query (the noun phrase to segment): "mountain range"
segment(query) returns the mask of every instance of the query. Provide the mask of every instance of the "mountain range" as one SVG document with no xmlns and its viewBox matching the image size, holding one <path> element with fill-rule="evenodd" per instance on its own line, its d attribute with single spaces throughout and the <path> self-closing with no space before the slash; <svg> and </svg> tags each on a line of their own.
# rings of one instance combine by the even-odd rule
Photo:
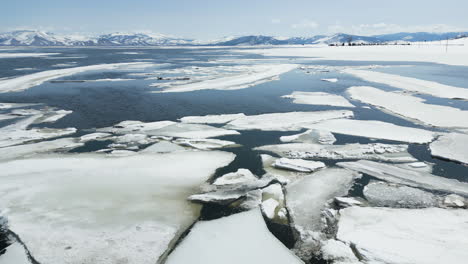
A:
<svg viewBox="0 0 468 264">
<path fill-rule="evenodd" d="M 277 45 L 302 45 L 325 44 L 337 44 L 350 42 L 357 43 L 383 43 L 406 42 L 432 41 L 458 38 L 468 36 L 468 32 L 429 33 L 425 32 L 411 33 L 400 33 L 369 36 L 364 36 L 352 35 L 340 33 L 332 35 L 319 35 L 311 37 L 294 37 L 288 38 L 257 35 L 234 37 L 228 37 L 220 40 L 210 41 L 200 41 L 189 39 L 173 37 L 159 34 L 145 33 L 115 33 L 89 37 L 78 35 L 60 35 L 48 32 L 29 30 L 22 30 L 3 33 L 0 33 L 0 46 L 197 46 L 201 45 L 218 46 Z"/>
</svg>

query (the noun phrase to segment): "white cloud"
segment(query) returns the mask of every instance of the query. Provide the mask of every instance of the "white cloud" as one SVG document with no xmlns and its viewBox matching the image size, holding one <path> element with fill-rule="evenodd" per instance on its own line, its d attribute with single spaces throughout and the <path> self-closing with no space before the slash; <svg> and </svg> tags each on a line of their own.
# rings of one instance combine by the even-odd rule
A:
<svg viewBox="0 0 468 264">
<path fill-rule="evenodd" d="M 319 27 L 319 24 L 317 22 L 309 20 L 303 20 L 299 23 L 291 25 L 292 28 L 297 29 L 303 29 L 305 28 L 314 29 Z"/>
<path fill-rule="evenodd" d="M 353 25 L 345 26 L 337 22 L 336 24 L 328 26 L 328 33 L 346 33 L 358 35 L 370 35 L 387 34 L 403 32 L 425 32 L 436 33 L 451 32 L 468 31 L 468 29 L 444 24 L 422 25 L 403 25 L 382 23 L 368 24 Z"/>
<path fill-rule="evenodd" d="M 271 22 L 273 24 L 281 24 L 281 20 L 279 19 L 272 19 Z"/>
</svg>

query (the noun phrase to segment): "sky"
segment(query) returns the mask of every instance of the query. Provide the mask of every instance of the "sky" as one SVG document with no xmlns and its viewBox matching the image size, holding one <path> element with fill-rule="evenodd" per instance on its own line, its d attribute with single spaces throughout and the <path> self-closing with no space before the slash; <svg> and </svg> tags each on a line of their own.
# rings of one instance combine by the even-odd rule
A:
<svg viewBox="0 0 468 264">
<path fill-rule="evenodd" d="M 293 36 L 310 36 L 322 34 L 345 33 L 367 35 L 403 32 L 433 32 L 468 31 L 468 0 L 324 0 L 320 1 L 310 0 L 18 0 L 10 1 L 4 0 L 0 12 L 0 32 L 22 29 L 33 29 L 61 33 L 84 33 L 99 34 L 117 32 L 151 32 L 204 40 L 220 38 L 226 36 L 252 35 Z"/>
</svg>

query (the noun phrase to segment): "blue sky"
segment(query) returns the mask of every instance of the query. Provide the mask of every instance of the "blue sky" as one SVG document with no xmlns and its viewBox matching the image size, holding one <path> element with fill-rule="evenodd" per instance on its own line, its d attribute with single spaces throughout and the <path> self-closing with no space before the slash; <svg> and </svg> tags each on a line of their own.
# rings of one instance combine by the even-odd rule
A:
<svg viewBox="0 0 468 264">
<path fill-rule="evenodd" d="M 341 32 L 366 35 L 407 31 L 459 31 L 468 29 L 468 1 L 460 0 L 326 0 L 319 1 L 307 0 L 147 0 L 12 0 L 3 2 L 0 11 L 0 31 L 8 31 L 18 29 L 37 29 L 62 33 L 108 33 L 118 31 L 128 32 L 149 31 L 178 36 L 202 39 L 210 39 L 233 35 L 259 34 L 281 36 L 308 36 Z"/>
</svg>

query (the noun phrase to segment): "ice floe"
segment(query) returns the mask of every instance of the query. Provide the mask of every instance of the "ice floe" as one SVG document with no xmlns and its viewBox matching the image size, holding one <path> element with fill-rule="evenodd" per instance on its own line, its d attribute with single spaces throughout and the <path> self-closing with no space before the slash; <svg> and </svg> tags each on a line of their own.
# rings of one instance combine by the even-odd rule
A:
<svg viewBox="0 0 468 264">
<path fill-rule="evenodd" d="M 9 209 L 7 214 L 10 230 L 19 236 L 36 260 L 41 263 L 59 264 L 66 263 L 110 263 L 155 263 L 174 238 L 192 224 L 197 217 L 200 208 L 187 202 L 186 198 L 218 168 L 226 165 L 234 159 L 234 154 L 223 152 L 184 151 L 167 154 L 146 155 L 141 154 L 119 157 L 94 154 L 75 154 L 46 156 L 0 163 L 1 174 L 0 179 L 0 207 Z"/>
<path fill-rule="evenodd" d="M 18 145 L 3 147 L 0 148 L 0 160 L 10 160 L 27 157 L 35 155 L 39 153 L 44 153 L 58 151 L 63 151 L 68 150 L 79 147 L 83 145 L 83 143 L 77 142 L 78 140 L 71 138 L 61 138 L 55 140 L 45 141 L 34 143 Z"/>
<path fill-rule="evenodd" d="M 225 174 L 218 178 L 212 183 L 215 185 L 224 185 L 241 184 L 246 182 L 253 181 L 257 180 L 257 177 L 253 175 L 251 171 L 246 169 L 239 169 L 235 172 Z"/>
<path fill-rule="evenodd" d="M 226 76 L 218 76 L 217 78 L 204 80 L 197 82 L 169 86 L 160 92 L 186 92 L 211 89 L 220 90 L 231 90 L 242 89 L 273 80 L 282 74 L 297 68 L 297 65 L 287 64 L 276 64 L 268 65 L 261 64 L 257 65 L 245 66 L 246 70 L 237 74 Z"/>
<path fill-rule="evenodd" d="M 28 107 L 30 106 L 39 105 L 37 104 L 18 103 L 0 103 L 0 109 L 2 110 L 16 108 Z"/>
<path fill-rule="evenodd" d="M 321 105 L 333 106 L 342 107 L 356 107 L 350 103 L 347 99 L 339 95 L 321 92 L 294 92 L 289 95 L 281 96 L 284 98 L 289 98 L 294 99 L 292 103 L 298 104 Z"/>
<path fill-rule="evenodd" d="M 385 207 L 408 208 L 419 208 L 434 207 L 438 205 L 438 200 L 436 196 L 428 192 L 414 188 L 385 182 L 372 182 L 364 187 L 363 194 L 372 206 Z"/>
<path fill-rule="evenodd" d="M 300 172 L 312 172 L 325 167 L 325 165 L 323 162 L 298 159 L 281 158 L 276 160 L 273 164 L 273 166 L 277 168 L 282 169 Z"/>
<path fill-rule="evenodd" d="M 264 175 L 262 178 L 258 179 L 249 172 L 243 169 L 240 169 L 236 172 L 227 174 L 222 176 L 220 180 L 215 184 L 202 187 L 202 193 L 191 195 L 188 199 L 191 201 L 199 203 L 211 203 L 225 205 L 231 204 L 232 202 L 240 200 L 246 200 L 253 191 L 259 190 L 268 186 L 272 183 L 277 182 L 275 178 L 269 175 Z"/>
<path fill-rule="evenodd" d="M 108 133 L 102 133 L 96 132 L 98 133 L 93 133 L 84 135 L 80 137 L 80 142 L 85 142 L 97 140 L 105 140 L 112 136 L 112 134 Z"/>
<path fill-rule="evenodd" d="M 332 201 L 334 197 L 346 195 L 354 180 L 359 177 L 359 174 L 348 170 L 336 168 L 327 168 L 309 175 L 287 186 L 286 191 L 287 196 L 286 203 L 288 209 L 295 229 L 299 232 L 300 237 L 295 247 L 295 252 L 303 259 L 310 259 L 312 253 L 317 250 L 317 235 L 321 232 L 324 227 L 322 220 L 322 210 L 326 207 L 328 202 Z"/>
<path fill-rule="evenodd" d="M 296 263 L 304 263 L 270 233 L 264 221 L 259 209 L 249 211 L 214 220 L 197 222 L 190 232 L 168 257 L 165 263 L 170 264 L 201 263 L 207 264 L 216 263 L 230 264 L 249 263 L 269 263 L 273 264 Z"/>
<path fill-rule="evenodd" d="M 452 194 L 445 196 L 443 202 L 444 205 L 449 207 L 462 208 L 466 206 L 468 201 L 465 198 L 455 194 Z"/>
<path fill-rule="evenodd" d="M 280 182 L 283 184 L 287 184 L 303 177 L 307 173 L 302 173 L 294 171 L 279 169 L 274 166 L 274 164 L 278 158 L 266 154 L 262 154 L 260 155 L 262 160 L 263 168 L 268 174 L 274 177 Z"/>
<path fill-rule="evenodd" d="M 16 58 L 33 57 L 44 57 L 49 56 L 58 55 L 61 53 L 0 53 L 0 59 L 5 58 Z"/>
<path fill-rule="evenodd" d="M 147 67 L 152 66 L 152 64 L 144 63 L 116 63 L 112 64 L 104 64 L 85 66 L 62 69 L 45 71 L 22 76 L 8 79 L 4 80 L 0 80 L 0 93 L 11 92 L 15 92 L 22 91 L 41 84 L 44 82 L 55 79 L 71 75 L 88 71 L 107 70 L 122 69 L 126 69 L 134 67 Z"/>
<path fill-rule="evenodd" d="M 284 136 L 280 137 L 280 141 L 286 143 L 294 142 L 295 143 L 312 143 L 317 144 L 332 145 L 335 141 L 336 143 L 336 139 L 332 133 L 328 131 L 324 130 L 321 130 L 313 129 L 311 130 L 307 130 L 306 132 L 298 134 L 288 136 Z"/>
<path fill-rule="evenodd" d="M 182 146 L 191 147 L 196 149 L 205 150 L 217 149 L 227 147 L 231 147 L 236 146 L 236 143 L 231 141 L 222 140 L 216 139 L 185 139 L 180 138 L 173 141 L 173 143 L 175 143 Z"/>
<path fill-rule="evenodd" d="M 165 141 L 161 141 L 151 145 L 140 151 L 140 153 L 145 153 L 149 154 L 153 153 L 167 153 L 186 150 L 185 149 L 185 148 L 171 142 Z"/>
<path fill-rule="evenodd" d="M 294 159 L 333 159 L 337 160 L 344 159 L 364 159 L 377 160 L 391 162 L 415 162 L 417 160 L 407 152 L 408 145 L 395 145 L 375 143 L 371 144 L 357 144 L 335 145 L 325 145 L 305 143 L 290 143 L 288 144 L 268 145 L 255 148 L 255 150 L 266 151 L 275 153 L 283 157 Z"/>
<path fill-rule="evenodd" d="M 184 123 L 188 123 L 209 124 L 224 124 L 234 120 L 246 116 L 242 113 L 238 113 L 240 114 L 230 114 L 216 115 L 196 116 L 189 116 L 181 118 L 180 121 Z"/>
<path fill-rule="evenodd" d="M 342 242 L 333 239 L 321 241 L 320 248 L 321 257 L 325 260 L 331 263 L 336 264 L 361 264 L 361 263 L 352 250 L 349 246 Z"/>
<path fill-rule="evenodd" d="M 338 82 L 338 79 L 336 78 L 329 78 L 327 79 L 321 79 L 322 81 L 334 83 Z"/>
<path fill-rule="evenodd" d="M 297 131 L 302 129 L 305 125 L 331 119 L 344 118 L 348 118 L 353 117 L 353 112 L 344 110 L 337 110 L 335 111 L 298 112 L 275 113 L 256 115 L 242 117 L 234 120 L 225 125 L 225 128 L 229 129 L 244 130 L 252 130 L 275 131 Z"/>
<path fill-rule="evenodd" d="M 420 93 L 427 94 L 437 97 L 453 99 L 461 99 L 468 100 L 468 89 L 459 87 L 455 87 L 434 82 L 391 74 L 372 71 L 368 71 L 352 69 L 348 69 L 343 72 L 350 74 L 367 81 L 377 83 L 382 83 L 390 86 L 409 91 L 414 92 Z"/>
<path fill-rule="evenodd" d="M 271 220 L 277 223 L 282 224 L 288 224 L 286 204 L 285 203 L 285 198 L 282 185 L 278 183 L 269 185 L 268 187 L 261 189 L 262 195 L 262 199 L 261 208 L 263 213 Z"/>
<path fill-rule="evenodd" d="M 0 147 L 4 147 L 16 145 L 35 141 L 63 136 L 73 134 L 77 131 L 75 128 L 54 129 L 52 128 L 29 128 L 29 126 L 35 123 L 40 123 L 43 121 L 48 121 L 43 114 L 38 114 L 23 119 L 13 124 L 0 128 Z M 52 119 L 56 119 L 55 117 Z"/>
<path fill-rule="evenodd" d="M 335 196 L 334 201 L 339 207 L 344 208 L 352 206 L 359 206 L 363 204 L 363 203 L 355 198 L 351 197 L 336 197 Z"/>
<path fill-rule="evenodd" d="M 239 133 L 233 130 L 229 130 L 201 124 L 178 123 L 171 121 L 162 121 L 145 123 L 138 121 L 124 121 L 112 127 L 102 128 L 98 129 L 98 132 L 107 132 L 121 134 L 126 134 L 130 133 L 135 134 L 143 134 L 151 136 L 159 136 L 176 137 L 198 139 L 222 136 L 227 135 L 238 135 Z"/>
<path fill-rule="evenodd" d="M 437 140 L 430 144 L 430 151 L 433 156 L 442 158 L 463 163 L 468 164 L 468 134 L 451 133 L 440 136 Z"/>
<path fill-rule="evenodd" d="M 460 264 L 465 263 L 468 256 L 468 231 L 468 210 L 461 209 L 457 210 L 433 208 L 419 209 L 401 209 L 358 207 L 350 207 L 340 211 L 340 218 L 338 228 L 337 239 L 348 244 L 352 244 L 357 254 L 367 263 L 379 263 L 436 264 L 443 263 Z"/>
<path fill-rule="evenodd" d="M 30 264 L 31 262 L 28 257 L 24 248 L 22 245 L 16 242 L 10 245 L 6 248 L 4 250 L 6 251 L 2 254 L 0 254 L 0 263 L 9 264 Z"/>
<path fill-rule="evenodd" d="M 434 132 L 416 128 L 400 126 L 380 121 L 347 119 L 337 119 L 335 120 L 328 120 L 306 126 L 307 128 L 325 130 L 334 133 L 365 137 L 376 139 L 382 139 L 405 142 L 412 143 L 427 143 L 433 141 L 436 135 Z"/>
<path fill-rule="evenodd" d="M 347 90 L 353 99 L 381 108 L 399 116 L 409 119 L 418 121 L 428 125 L 440 127 L 457 127 L 464 128 L 468 127 L 468 111 L 464 111 L 456 108 L 445 106 L 429 104 L 424 103 L 424 99 L 405 94 L 384 91 L 371 87 L 360 86 L 362 87 L 352 87 Z"/>
<path fill-rule="evenodd" d="M 343 162 L 337 163 L 338 166 L 364 173 L 388 182 L 407 185 L 409 186 L 444 192 L 457 194 L 468 197 L 468 183 L 458 181 L 458 180 L 436 176 L 426 172 L 407 169 L 388 164 L 365 160 L 361 160 L 354 162 Z"/>
</svg>

